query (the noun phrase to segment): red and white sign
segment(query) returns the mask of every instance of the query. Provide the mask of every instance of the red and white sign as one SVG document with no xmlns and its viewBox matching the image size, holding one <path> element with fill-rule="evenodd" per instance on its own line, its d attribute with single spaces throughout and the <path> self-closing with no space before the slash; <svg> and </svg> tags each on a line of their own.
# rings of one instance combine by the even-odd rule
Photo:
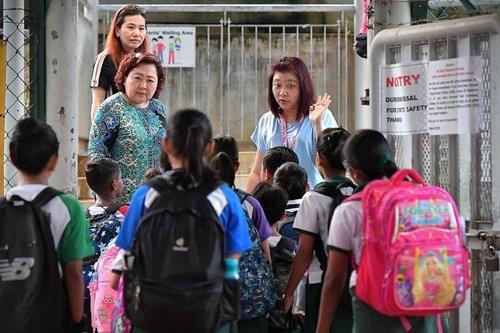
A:
<svg viewBox="0 0 500 333">
<path fill-rule="evenodd" d="M 395 135 L 423 133 L 427 132 L 427 97 L 426 99 L 427 88 L 426 63 L 414 63 L 410 64 L 402 64 L 383 66 L 380 73 L 380 86 L 381 96 L 380 103 L 382 132 L 389 134 Z"/>
</svg>

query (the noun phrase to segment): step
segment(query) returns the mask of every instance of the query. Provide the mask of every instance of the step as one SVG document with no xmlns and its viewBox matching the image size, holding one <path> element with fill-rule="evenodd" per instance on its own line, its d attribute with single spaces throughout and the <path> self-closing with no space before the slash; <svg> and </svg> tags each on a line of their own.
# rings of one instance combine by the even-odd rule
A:
<svg viewBox="0 0 500 333">
<path fill-rule="evenodd" d="M 78 197 L 80 200 L 93 199 L 93 195 L 88 185 L 85 177 L 78 177 L 78 189 L 79 197 Z"/>
</svg>

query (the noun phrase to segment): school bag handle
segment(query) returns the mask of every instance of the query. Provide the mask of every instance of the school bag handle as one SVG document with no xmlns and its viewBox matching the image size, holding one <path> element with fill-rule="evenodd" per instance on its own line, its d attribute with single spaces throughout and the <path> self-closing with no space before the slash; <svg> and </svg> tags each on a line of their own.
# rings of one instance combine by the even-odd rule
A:
<svg viewBox="0 0 500 333">
<path fill-rule="evenodd" d="M 415 170 L 411 169 L 402 169 L 398 171 L 391 177 L 390 181 L 393 185 L 394 186 L 399 186 L 404 179 L 408 177 L 409 178 L 415 183 L 425 185 L 425 181 L 424 180 Z"/>
</svg>

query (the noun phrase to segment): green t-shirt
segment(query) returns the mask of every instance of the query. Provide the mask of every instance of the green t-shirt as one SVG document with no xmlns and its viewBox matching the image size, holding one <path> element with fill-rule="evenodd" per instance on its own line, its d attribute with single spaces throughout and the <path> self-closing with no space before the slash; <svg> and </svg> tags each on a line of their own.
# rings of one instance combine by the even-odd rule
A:
<svg viewBox="0 0 500 333">
<path fill-rule="evenodd" d="M 82 259 L 94 254 L 93 248 L 89 236 L 89 227 L 83 210 L 79 202 L 71 196 L 66 194 L 61 194 L 47 203 L 42 209 L 50 215 L 50 227 L 54 241 L 54 244 L 57 250 L 59 262 L 63 264 L 68 261 Z M 6 195 L 8 200 L 12 195 L 17 195 L 27 201 L 31 201 L 47 186 L 40 184 L 30 184 L 17 186 L 9 190 Z"/>
</svg>

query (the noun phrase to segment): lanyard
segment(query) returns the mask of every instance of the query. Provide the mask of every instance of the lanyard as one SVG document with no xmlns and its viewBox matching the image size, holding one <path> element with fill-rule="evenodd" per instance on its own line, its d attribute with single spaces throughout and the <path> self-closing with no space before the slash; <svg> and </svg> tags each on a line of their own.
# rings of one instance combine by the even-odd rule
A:
<svg viewBox="0 0 500 333">
<path fill-rule="evenodd" d="M 291 137 L 290 142 L 288 141 L 287 130 L 287 123 L 283 115 L 280 115 L 280 119 L 279 120 L 281 128 L 281 139 L 283 146 L 293 150 L 295 146 L 297 137 L 299 133 L 301 125 L 302 125 L 304 118 L 305 117 L 302 117 L 299 123 L 295 132 Z"/>
</svg>

